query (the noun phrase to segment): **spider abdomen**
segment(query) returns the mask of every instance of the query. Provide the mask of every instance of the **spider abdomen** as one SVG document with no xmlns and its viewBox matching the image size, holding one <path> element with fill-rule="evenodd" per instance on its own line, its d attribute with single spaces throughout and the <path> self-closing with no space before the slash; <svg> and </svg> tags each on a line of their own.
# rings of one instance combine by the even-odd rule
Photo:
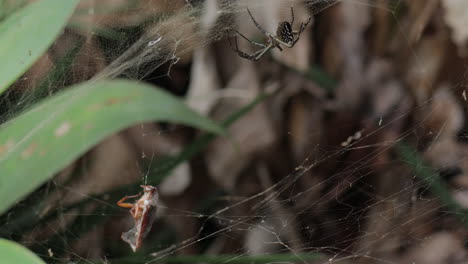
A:
<svg viewBox="0 0 468 264">
<path fill-rule="evenodd" d="M 292 27 L 290 23 L 286 21 L 284 21 L 279 23 L 276 34 L 278 38 L 282 40 L 283 42 L 288 43 L 292 42 L 294 38 L 292 30 Z"/>
</svg>

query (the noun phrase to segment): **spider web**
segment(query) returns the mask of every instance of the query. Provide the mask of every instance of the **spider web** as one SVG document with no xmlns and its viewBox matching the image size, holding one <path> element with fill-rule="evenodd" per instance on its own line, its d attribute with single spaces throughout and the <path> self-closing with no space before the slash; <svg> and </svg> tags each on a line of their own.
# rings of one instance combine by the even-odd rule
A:
<svg viewBox="0 0 468 264">
<path fill-rule="evenodd" d="M 100 19 L 88 21 L 78 14 L 72 20 L 69 32 L 56 42 L 49 56 L 72 56 L 82 60 L 70 60 L 71 73 L 59 77 L 60 86 L 86 79 L 127 78 L 152 83 L 186 98 L 187 103 L 199 112 L 221 121 L 264 92 L 275 92 L 230 128 L 230 137 L 217 139 L 203 152 L 188 162 L 182 163 L 166 178 L 161 177 L 169 158 L 185 149 L 198 135 L 186 128 L 169 124 L 141 124 L 108 138 L 2 217 L 2 236 L 25 244 L 41 257 L 57 262 L 95 263 L 162 263 L 174 256 L 227 256 L 220 263 L 239 263 L 244 257 L 289 254 L 297 259 L 283 262 L 314 263 L 461 263 L 467 260 L 463 244 L 467 234 L 462 222 L 465 213 L 454 211 L 430 184 L 442 178 L 444 187 L 461 206 L 466 206 L 464 166 L 465 161 L 464 130 L 465 66 L 450 66 L 458 71 L 452 81 L 431 76 L 444 73 L 429 66 L 446 64 L 433 61 L 442 56 L 429 55 L 442 48 L 437 19 L 424 18 L 424 14 L 437 12 L 423 4 L 423 15 L 415 16 L 412 5 L 402 1 L 321 1 L 260 1 L 155 1 L 154 6 L 143 0 L 134 5 L 117 4 L 108 10 L 90 1 L 83 1 L 81 13 L 98 13 Z M 274 50 L 255 63 L 238 58 L 225 40 L 235 35 L 234 29 L 259 42 L 263 40 L 245 11 L 248 6 L 258 22 L 269 32 L 275 32 L 279 21 L 289 20 L 289 6 L 295 7 L 295 28 L 310 15 L 314 15 L 312 23 L 294 48 L 281 52 Z M 132 227 L 133 220 L 127 210 L 116 210 L 113 192 L 125 186 L 128 195 L 139 193 L 138 185 L 158 182 L 161 195 L 156 222 L 137 253 L 132 253 L 119 236 Z M 3 100 L 9 110 L 4 116 L 5 120 L 39 99 L 51 95 L 58 88 L 55 82 L 44 84 L 45 90 L 39 94 L 10 92 Z M 35 202 L 40 206 L 30 214 L 41 224 L 21 231 L 13 228 L 22 224 L 18 219 Z M 416 175 L 417 167 L 433 168 L 439 177 L 425 181 Z M 402 144 L 412 145 L 405 155 L 420 155 L 427 163 L 418 162 L 416 169 L 404 156 Z M 313 79 L 322 73 L 310 65 L 311 61 L 333 77 Z M 73 41 L 83 46 L 65 51 L 59 47 Z M 243 41 L 239 48 L 251 52 L 256 49 Z M 34 78 L 40 72 L 32 71 L 23 81 Z M 206 262 L 180 258 L 178 262 Z M 317 255 L 313 261 L 305 253 Z"/>
</svg>

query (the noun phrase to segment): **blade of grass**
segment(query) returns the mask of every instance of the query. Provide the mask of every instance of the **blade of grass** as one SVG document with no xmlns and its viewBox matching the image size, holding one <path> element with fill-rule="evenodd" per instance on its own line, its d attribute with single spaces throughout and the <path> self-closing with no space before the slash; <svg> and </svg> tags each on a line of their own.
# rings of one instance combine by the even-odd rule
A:
<svg viewBox="0 0 468 264">
<path fill-rule="evenodd" d="M 312 65 L 306 72 L 299 72 L 302 74 L 307 78 L 314 81 L 315 82 L 320 86 L 324 88 L 328 93 L 332 93 L 334 91 L 337 84 L 336 80 L 329 75 L 329 74 L 322 70 L 319 66 L 316 65 Z"/>
<path fill-rule="evenodd" d="M 318 85 L 323 88 L 326 92 L 330 94 L 334 92 L 336 85 L 337 87 L 337 81 L 320 67 L 317 65 L 313 65 L 311 66 L 305 71 L 300 70 L 290 66 L 286 64 L 281 61 L 274 58 L 276 62 L 280 64 L 288 69 L 301 75 L 307 79 L 313 81 Z"/>
<path fill-rule="evenodd" d="M 12 104 L 16 107 L 10 107 L 9 110 L 12 113 L 18 113 L 28 107 L 32 104 L 40 99 L 55 93 L 58 89 L 62 88 L 61 81 L 65 79 L 66 75 L 70 72 L 72 65 L 78 53 L 82 46 L 82 41 L 79 41 L 73 45 L 75 46 L 69 50 L 54 66 L 40 82 L 31 92 L 25 92 L 16 104 Z"/>
<path fill-rule="evenodd" d="M 222 133 L 223 129 L 192 111 L 174 96 L 148 85 L 129 81 L 111 81 L 87 82 L 50 97 L 16 118 L 0 126 L 0 213 L 2 213 L 18 200 L 33 190 L 108 135 L 137 123 L 151 121 L 169 121 L 189 125 L 215 133 Z"/>
<path fill-rule="evenodd" d="M 417 151 L 406 143 L 400 141 L 397 145 L 397 150 L 399 154 L 403 159 L 403 161 L 410 165 L 410 166 L 415 172 L 416 176 L 428 185 L 433 193 L 435 195 L 439 198 L 443 205 L 448 207 L 461 221 L 463 224 L 468 225 L 468 211 L 461 207 L 452 197 L 445 183 L 440 179 L 438 175 L 423 159 L 417 152 Z"/>
<path fill-rule="evenodd" d="M 0 94 L 4 91 L 34 63 L 47 49 L 53 42 L 60 33 L 74 10 L 78 0 L 41 0 L 28 5 L 14 13 L 0 23 L 0 54 L 0 60 L 3 66 L 0 72 Z"/>
<path fill-rule="evenodd" d="M 21 245 L 11 241 L 0 238 L 0 263 L 11 263 L 34 264 L 46 264 L 40 258 L 35 255 L 30 251 Z"/>
</svg>

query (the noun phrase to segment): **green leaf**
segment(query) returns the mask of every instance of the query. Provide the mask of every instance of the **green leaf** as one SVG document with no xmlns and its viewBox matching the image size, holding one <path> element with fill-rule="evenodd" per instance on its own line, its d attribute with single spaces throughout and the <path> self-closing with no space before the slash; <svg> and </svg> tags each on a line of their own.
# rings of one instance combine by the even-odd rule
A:
<svg viewBox="0 0 468 264">
<path fill-rule="evenodd" d="M 404 142 L 399 142 L 396 146 L 399 154 L 405 163 L 407 163 L 414 171 L 416 176 L 426 184 L 429 186 L 433 194 L 437 196 L 442 204 L 450 209 L 453 213 L 456 216 L 460 219 L 463 224 L 468 225 L 468 211 L 461 206 L 453 199 L 452 195 L 449 190 L 447 185 L 440 179 L 438 175 L 432 167 L 430 167 L 420 154 L 417 153 L 416 149 L 412 148 L 411 146 Z"/>
<path fill-rule="evenodd" d="M 148 85 L 129 81 L 120 80 L 112 81 L 87 82 L 76 87 L 72 87 L 45 100 L 28 111 L 0 127 L 0 215 L 14 203 L 50 178 L 54 174 L 64 167 L 104 138 L 115 132 L 137 123 L 151 121 L 169 121 L 189 125 L 215 133 L 222 133 L 223 129 L 205 118 L 193 112 L 174 96 Z"/>
<path fill-rule="evenodd" d="M 0 60 L 3 66 L 0 72 L 0 94 L 4 91 L 32 65 L 48 48 L 59 34 L 71 15 L 79 0 L 41 0 L 28 5 L 6 18 L 0 25 L 0 56 Z"/>
<path fill-rule="evenodd" d="M 316 82 L 320 87 L 324 88 L 327 92 L 332 93 L 337 85 L 337 81 L 318 66 L 317 65 L 313 65 L 305 72 L 300 73 L 302 74 L 307 78 Z"/>
<path fill-rule="evenodd" d="M 46 264 L 40 258 L 35 255 L 30 251 L 24 247 L 14 242 L 0 238 L 0 263 L 11 263 L 34 264 Z"/>
<path fill-rule="evenodd" d="M 327 93 L 332 94 L 335 89 L 337 85 L 337 81 L 323 69 L 318 65 L 311 65 L 307 70 L 303 71 L 293 67 L 281 61 L 274 58 L 276 62 L 280 64 L 290 70 L 299 74 L 308 79 L 313 81 L 318 85 L 324 89 Z"/>
</svg>

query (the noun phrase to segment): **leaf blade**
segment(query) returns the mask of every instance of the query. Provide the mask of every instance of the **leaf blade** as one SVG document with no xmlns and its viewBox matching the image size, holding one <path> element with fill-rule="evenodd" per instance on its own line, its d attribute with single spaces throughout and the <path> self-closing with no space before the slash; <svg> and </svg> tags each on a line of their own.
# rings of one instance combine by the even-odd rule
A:
<svg viewBox="0 0 468 264">
<path fill-rule="evenodd" d="M 0 127 L 0 213 L 2 213 L 17 200 L 44 182 L 50 177 L 107 136 L 118 131 L 137 123 L 151 121 L 169 121 L 189 125 L 215 133 L 222 133 L 223 129 L 210 121 L 193 112 L 174 96 L 145 84 L 122 80 L 110 81 L 88 82 L 68 89 L 53 96 Z"/>
<path fill-rule="evenodd" d="M 34 63 L 48 48 L 59 34 L 74 10 L 78 0 L 41 0 L 28 5 L 6 18 L 0 25 L 0 56 L 3 65 L 8 65 L 8 67 L 2 67 L 0 74 L 0 94 L 4 91 Z"/>
<path fill-rule="evenodd" d="M 45 264 L 45 262 L 43 261 L 29 250 L 17 243 L 4 239 L 0 238 L 0 263 L 13 263 L 36 264 Z"/>
</svg>

